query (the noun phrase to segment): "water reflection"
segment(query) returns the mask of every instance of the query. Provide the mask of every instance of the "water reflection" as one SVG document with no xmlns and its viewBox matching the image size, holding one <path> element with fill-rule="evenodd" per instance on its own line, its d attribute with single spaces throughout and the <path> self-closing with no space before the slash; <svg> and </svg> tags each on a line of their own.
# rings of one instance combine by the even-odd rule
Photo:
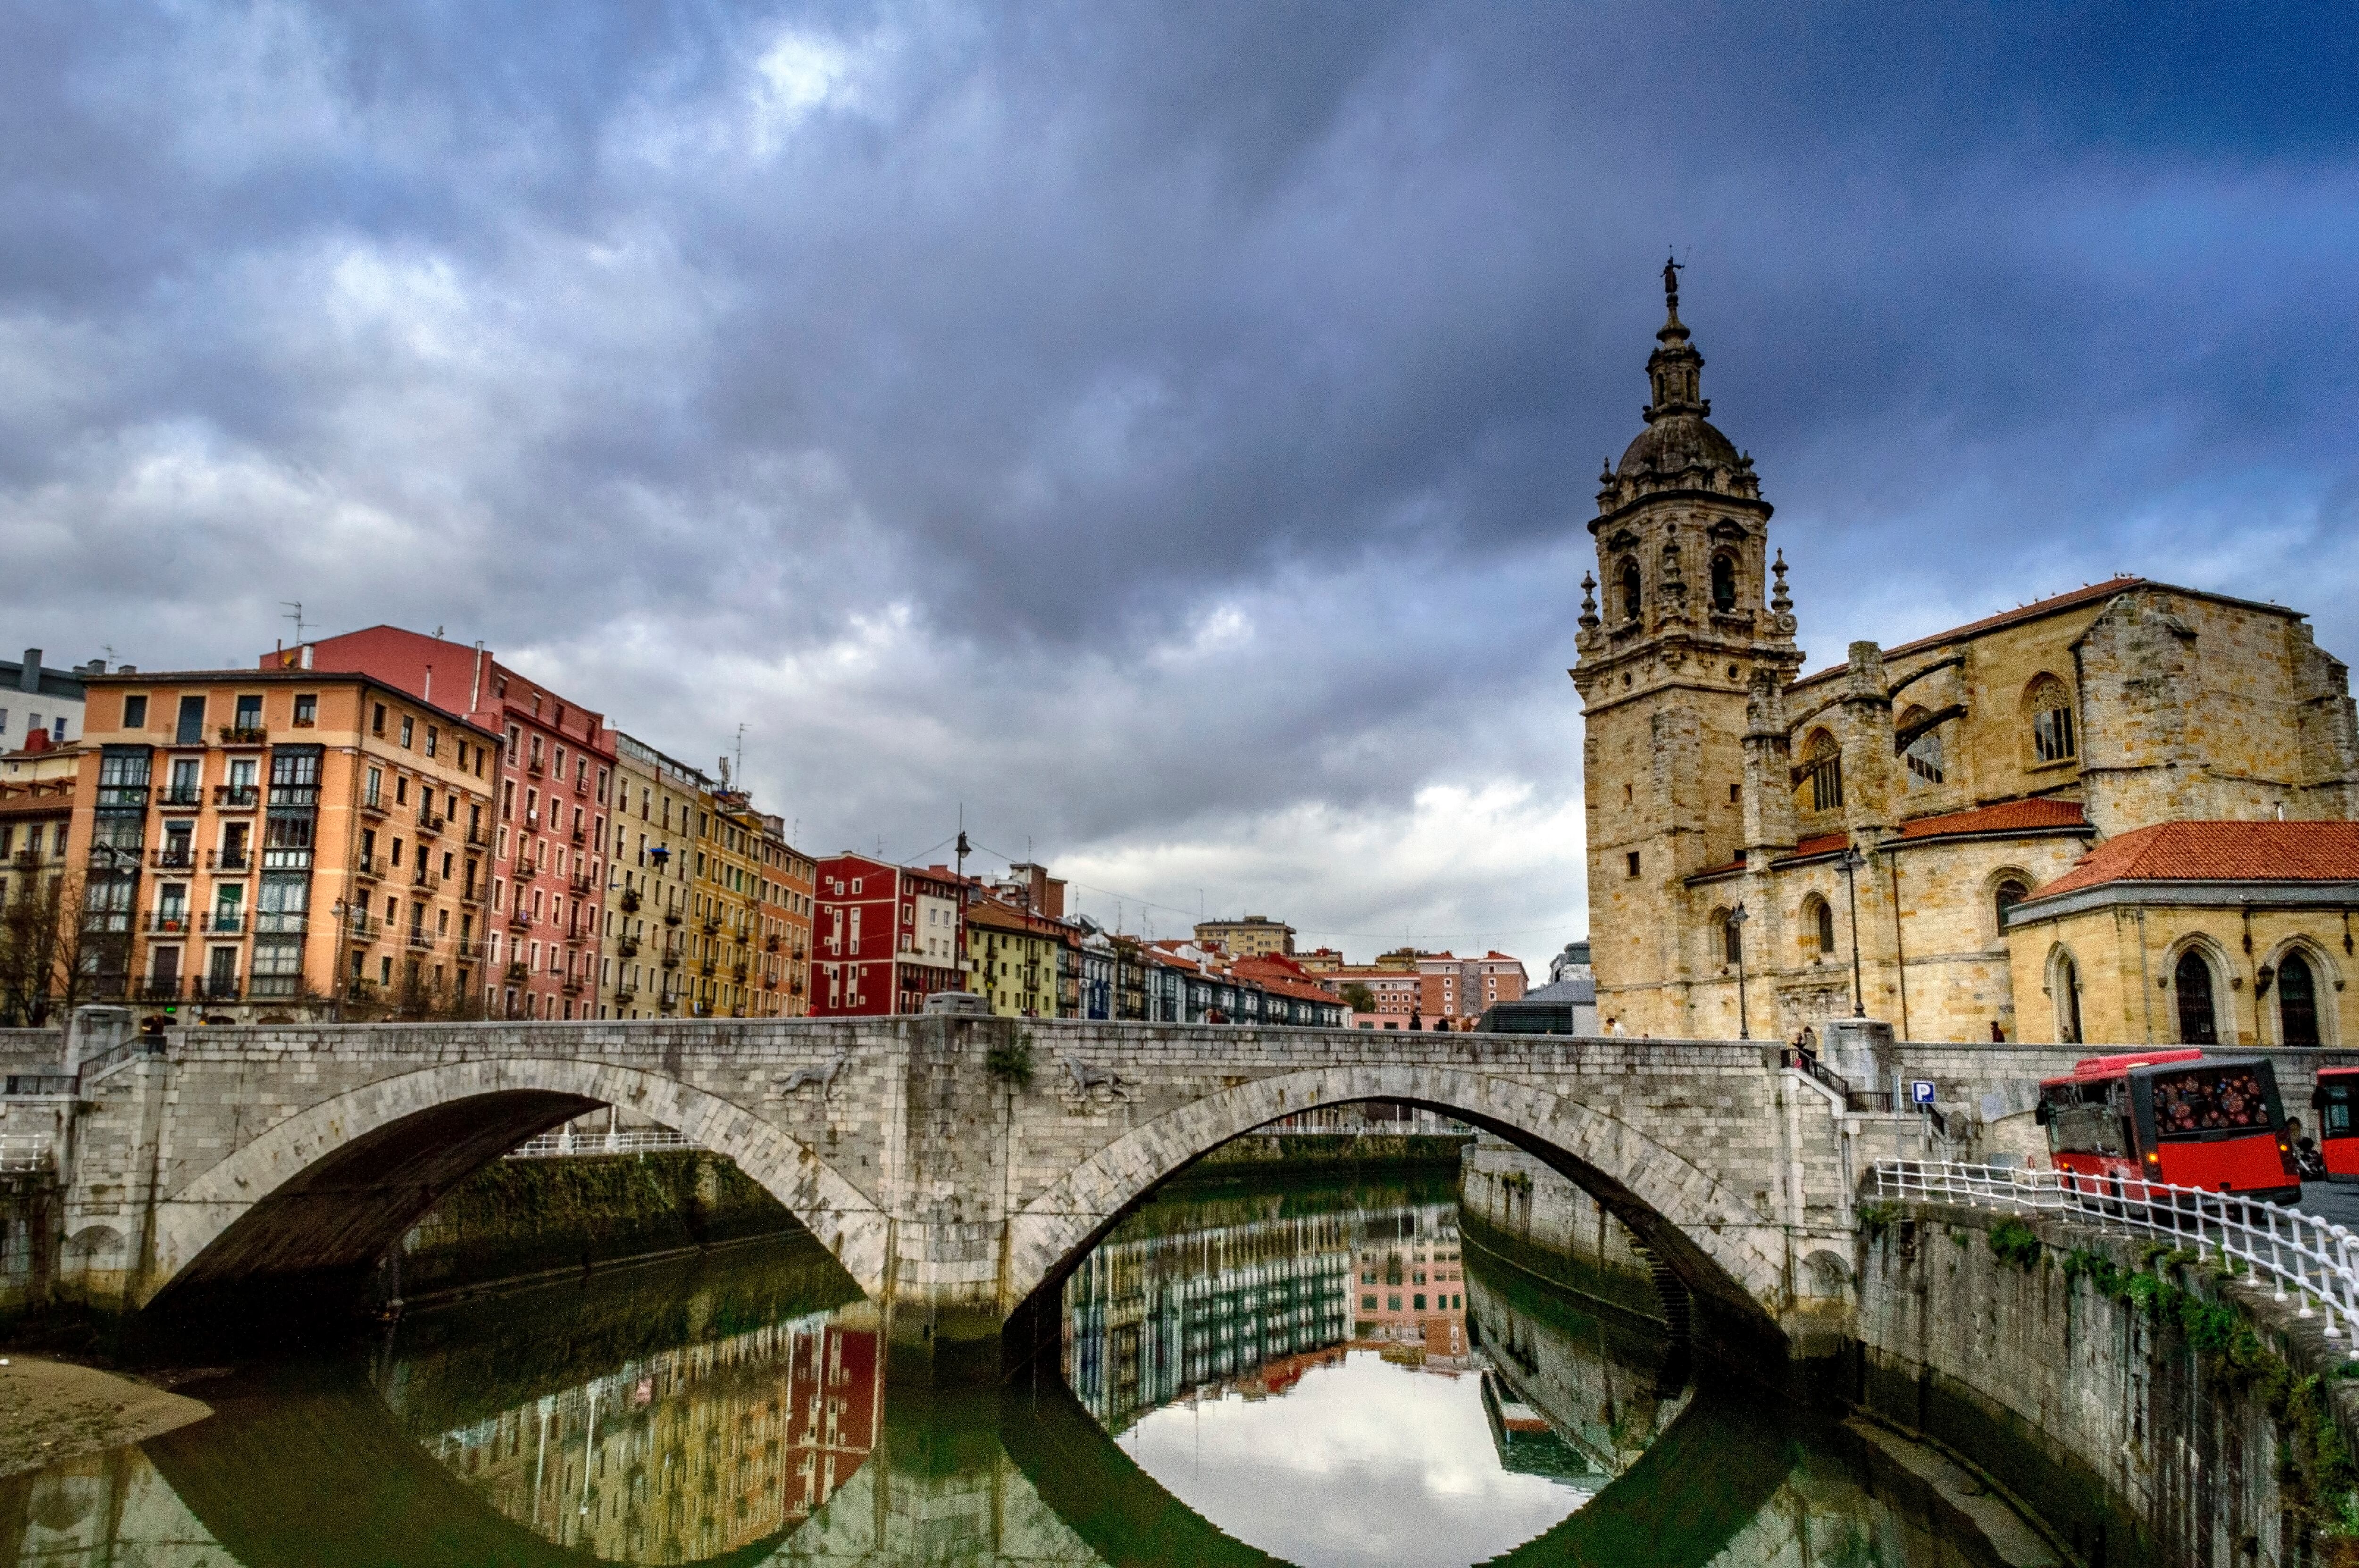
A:
<svg viewBox="0 0 2359 1568">
<path fill-rule="evenodd" d="M 1906 1477 L 1839 1430 L 1785 1405 L 1692 1391 L 1649 1325 L 1543 1287 L 1462 1241 L 1446 1190 L 1342 1188 L 1171 1196 L 1143 1210 L 1074 1276 L 1068 1299 L 1067 1370 L 1002 1391 L 951 1397 L 883 1388 L 875 1315 L 815 1244 L 788 1242 L 414 1315 L 388 1339 L 327 1359 L 291 1357 L 194 1389 L 218 1413 L 179 1433 L 0 1484 L 0 1564 L 289 1565 L 637 1563 L 1130 1564 L 1631 1563 L 1692 1568 L 1989 1568 Z"/>
</svg>

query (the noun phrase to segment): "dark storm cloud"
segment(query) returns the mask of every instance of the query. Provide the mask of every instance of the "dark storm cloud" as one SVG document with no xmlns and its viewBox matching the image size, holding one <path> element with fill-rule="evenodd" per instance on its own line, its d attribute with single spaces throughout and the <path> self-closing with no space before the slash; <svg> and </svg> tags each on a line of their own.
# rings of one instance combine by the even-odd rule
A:
<svg viewBox="0 0 2359 1568">
<path fill-rule="evenodd" d="M 1761 465 L 1814 654 L 1908 636 L 2123 568 L 2311 608 L 2329 648 L 2359 648 L 2353 516 L 2359 32 L 2338 9 L 1504 6 L 15 6 L 0 16 L 0 592 L 25 643 L 162 664 L 218 662 L 268 643 L 281 598 L 339 628 L 387 619 L 487 640 L 682 754 L 708 759 L 746 721 L 754 781 L 812 840 L 923 850 L 965 800 L 1002 850 L 1021 838 L 1124 892 L 1280 905 L 1305 925 L 1441 935 L 1580 929 L 1578 730 L 1564 675 L 1596 465 L 1636 433 L 1663 247 L 1678 245 L 1716 419 Z"/>
</svg>

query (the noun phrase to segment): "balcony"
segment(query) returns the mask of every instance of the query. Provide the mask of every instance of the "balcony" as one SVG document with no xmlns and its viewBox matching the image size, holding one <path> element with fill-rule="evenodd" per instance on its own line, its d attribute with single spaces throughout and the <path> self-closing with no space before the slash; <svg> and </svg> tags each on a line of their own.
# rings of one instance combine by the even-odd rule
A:
<svg viewBox="0 0 2359 1568">
<path fill-rule="evenodd" d="M 378 989 L 376 983 L 364 978 L 354 977 L 347 981 L 344 989 L 345 1000 L 356 1003 L 373 1003 L 377 999 Z"/>
<path fill-rule="evenodd" d="M 763 946 L 766 952 L 775 954 L 780 951 L 782 944 L 782 938 L 777 935 L 774 934 L 767 936 L 765 940 Z"/>
<path fill-rule="evenodd" d="M 463 841 L 470 849 L 489 849 L 492 842 L 490 830 L 478 821 L 471 823 L 464 832 Z"/>
<path fill-rule="evenodd" d="M 661 968 L 667 971 L 676 969 L 681 962 L 680 954 L 675 949 L 667 948 L 662 954 L 659 961 Z"/>
<path fill-rule="evenodd" d="M 163 1005 L 177 1002 L 182 994 L 182 982 L 180 977 L 176 976 L 171 978 L 151 977 L 140 982 L 131 994 L 131 1000 L 139 1003 L 150 1005 Z"/>
<path fill-rule="evenodd" d="M 722 922 L 717 918 L 707 918 L 701 924 L 701 929 L 707 937 L 717 936 L 722 929 Z"/>
<path fill-rule="evenodd" d="M 190 931 L 193 923 L 191 914 L 186 909 L 166 909 L 151 912 L 146 918 L 144 928 L 150 933 L 161 935 L 185 935 Z"/>
<path fill-rule="evenodd" d="M 225 724 L 216 727 L 220 743 L 230 746 L 257 746 L 267 743 L 267 730 L 259 727 Z"/>
<path fill-rule="evenodd" d="M 577 772 L 573 785 L 574 791 L 577 795 L 587 796 L 590 790 L 589 778 L 585 773 Z"/>
<path fill-rule="evenodd" d="M 575 894 L 586 896 L 597 891 L 598 886 L 594 877 L 591 872 L 584 871 L 573 874 L 569 880 L 569 886 Z"/>
<path fill-rule="evenodd" d="M 372 854 L 363 854 L 354 858 L 353 875 L 359 879 L 372 881 L 381 880 L 386 871 L 387 864 L 385 856 Z"/>
<path fill-rule="evenodd" d="M 510 873 L 511 880 L 519 885 L 532 881 L 538 875 L 538 867 L 532 861 L 520 858 L 513 865 Z"/>
<path fill-rule="evenodd" d="M 350 939 L 355 942 L 366 943 L 375 941 L 383 932 L 383 922 L 366 914 L 355 913 L 347 919 L 346 927 Z"/>
<path fill-rule="evenodd" d="M 568 997 L 578 997 L 583 992 L 584 983 L 581 979 L 570 976 L 561 982 L 560 989 L 562 994 Z"/>
<path fill-rule="evenodd" d="M 776 990 L 778 987 L 778 978 L 774 975 L 765 975 L 763 982 L 763 989 L 766 990 Z"/>
<path fill-rule="evenodd" d="M 254 925 L 257 934 L 278 935 L 301 935 L 308 930 L 308 912 L 262 909 L 255 912 Z"/>
<path fill-rule="evenodd" d="M 430 812 L 421 806 L 416 819 L 418 833 L 422 837 L 438 837 L 447 825 L 447 818 Z"/>
<path fill-rule="evenodd" d="M 463 902 L 473 903 L 481 903 L 486 898 L 488 890 L 488 882 L 471 879 L 462 885 L 460 896 Z"/>
<path fill-rule="evenodd" d="M 234 1003 L 241 998 L 241 987 L 235 976 L 209 976 L 191 983 L 191 995 L 193 999 L 205 1002 Z"/>
<path fill-rule="evenodd" d="M 216 873 L 243 873 L 253 870 L 252 851 L 242 846 L 207 852 L 207 870 Z"/>
<path fill-rule="evenodd" d="M 731 971 L 733 980 L 736 983 L 742 985 L 747 980 L 749 970 L 748 966 L 742 964 L 733 965 Z"/>
<path fill-rule="evenodd" d="M 201 786 L 190 784 L 169 786 L 156 792 L 155 805 L 166 808 L 183 808 L 193 809 L 201 806 L 204 793 Z"/>
<path fill-rule="evenodd" d="M 636 957 L 640 950 L 640 944 L 636 938 L 627 936 L 620 939 L 617 945 L 617 957 L 626 959 Z"/>
<path fill-rule="evenodd" d="M 261 790 L 257 784 L 216 784 L 212 792 L 214 808 L 220 811 L 252 811 L 260 804 Z"/>
<path fill-rule="evenodd" d="M 699 968 L 699 972 L 701 977 L 709 979 L 713 978 L 717 972 L 717 964 L 712 960 L 708 958 L 701 962 Z"/>
<path fill-rule="evenodd" d="M 628 914 L 637 913 L 641 907 L 641 896 L 635 889 L 627 889 L 623 892 L 619 902 L 622 913 Z"/>
<path fill-rule="evenodd" d="M 101 807 L 118 807 L 145 809 L 148 804 L 149 789 L 144 784 L 103 784 L 97 788 L 94 804 Z"/>
<path fill-rule="evenodd" d="M 429 892 L 440 889 L 443 882 L 443 878 L 430 868 L 422 866 L 414 869 L 410 880 L 414 888 Z"/>
<path fill-rule="evenodd" d="M 216 910 L 203 917 L 203 929 L 207 935 L 216 936 L 241 935 L 245 929 L 244 911 Z"/>
<path fill-rule="evenodd" d="M 186 843 L 172 843 L 158 849 L 153 853 L 151 864 L 158 871 L 193 871 L 198 861 L 193 849 Z"/>
<path fill-rule="evenodd" d="M 375 817 L 382 818 L 389 815 L 390 804 L 380 793 L 369 793 L 364 795 L 359 804 L 359 808 L 364 814 Z"/>
<path fill-rule="evenodd" d="M 521 904 L 517 904 L 509 911 L 506 921 L 512 930 L 521 931 L 528 929 L 533 925 L 533 918 L 528 909 Z"/>
<path fill-rule="evenodd" d="M 633 1005 L 636 997 L 636 989 L 626 984 L 617 989 L 614 994 L 614 1004 L 619 1007 Z"/>
<path fill-rule="evenodd" d="M 421 927 L 413 926 L 407 933 L 405 946 L 413 951 L 423 952 L 432 949 L 434 943 L 433 935 Z"/>
<path fill-rule="evenodd" d="M 542 756 L 537 753 L 530 756 L 526 765 L 526 771 L 530 774 L 536 776 L 543 776 L 546 772 Z"/>
<path fill-rule="evenodd" d="M 505 983 L 511 985 L 519 985 L 528 983 L 530 977 L 530 972 L 527 965 L 522 960 L 507 964 L 504 972 Z"/>
<path fill-rule="evenodd" d="M 668 927 L 679 927 L 683 918 L 677 908 L 668 908 L 661 915 L 662 924 Z"/>
</svg>

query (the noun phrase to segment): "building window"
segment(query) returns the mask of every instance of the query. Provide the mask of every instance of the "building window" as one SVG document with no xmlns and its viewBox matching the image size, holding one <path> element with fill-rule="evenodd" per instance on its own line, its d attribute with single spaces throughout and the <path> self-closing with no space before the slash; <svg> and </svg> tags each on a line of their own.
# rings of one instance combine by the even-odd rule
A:
<svg viewBox="0 0 2359 1568">
<path fill-rule="evenodd" d="M 175 744 L 187 745 L 201 744 L 203 741 L 203 727 L 206 698 L 201 695 L 182 697 L 179 700 L 175 738 Z"/>
<path fill-rule="evenodd" d="M 1641 852 L 1636 850 L 1632 850 L 1625 853 L 1626 875 L 1632 878 L 1637 878 L 1641 873 Z"/>
<path fill-rule="evenodd" d="M 2316 1000 L 2315 973 L 2308 958 L 2299 951 L 2288 950 L 2280 960 L 2276 982 L 2280 1026 L 2280 1044 L 2293 1047 L 2314 1047 L 2321 1044 Z"/>
<path fill-rule="evenodd" d="M 316 727 L 318 699 L 316 694 L 299 694 L 293 700 L 292 726 L 301 728 Z"/>
<path fill-rule="evenodd" d="M 1642 604 L 1642 581 L 1640 570 L 1636 559 L 1624 559 L 1618 576 L 1618 619 L 1625 623 L 1635 623 L 1639 620 Z"/>
<path fill-rule="evenodd" d="M 2000 882 L 1995 892 L 1994 898 L 1997 934 L 2000 939 L 2004 939 L 2008 917 L 2012 909 L 2027 896 L 2027 889 L 2023 882 L 2010 879 Z"/>
<path fill-rule="evenodd" d="M 1725 553 L 1713 557 L 1711 568 L 1711 582 L 1713 609 L 1718 611 L 1730 612 L 1735 611 L 1737 600 L 1736 570 L 1734 559 Z"/>
<path fill-rule="evenodd" d="M 2028 697 L 2033 746 L 2038 762 L 2049 763 L 2071 760 L 2076 753 L 2071 695 L 2064 684 L 2054 676 L 2042 676 L 2034 682 Z"/>
<path fill-rule="evenodd" d="M 2059 1044 L 2082 1044 L 2082 1024 L 2076 962 L 2069 953 L 2060 949 L 2052 966 L 2049 989 L 2055 1009 Z"/>
<path fill-rule="evenodd" d="M 2191 947 L 2181 956 L 2174 968 L 2172 981 L 2176 995 L 2180 1042 L 2187 1045 L 2212 1045 L 2218 1044 L 2212 972 L 2210 965 L 2201 952 Z"/>
<path fill-rule="evenodd" d="M 1724 964 L 1734 966 L 1742 962 L 1742 925 L 1732 917 L 1724 914 L 1722 918 L 1723 956 Z"/>
<path fill-rule="evenodd" d="M 406 715 L 401 718 L 399 732 L 399 745 L 404 749 L 412 749 L 414 731 L 414 719 Z"/>
<path fill-rule="evenodd" d="M 125 697 L 122 726 L 125 730 L 141 730 L 147 726 L 147 698 L 145 695 L 131 695 Z M 0 709 L 0 728 L 5 728 L 5 709 Z"/>
<path fill-rule="evenodd" d="M 1803 912 L 1803 925 L 1814 946 L 1815 957 L 1832 957 L 1835 948 L 1834 919 L 1831 904 L 1824 899 L 1812 894 L 1806 902 Z"/>
<path fill-rule="evenodd" d="M 259 730 L 262 727 L 262 697 L 258 695 L 241 695 L 235 698 L 234 712 L 234 727 L 241 730 Z"/>
<path fill-rule="evenodd" d="M 1841 808 L 1843 803 L 1841 748 L 1830 732 L 1821 730 L 1813 732 L 1805 746 L 1805 760 L 1801 767 L 1802 780 L 1810 791 L 1810 810 L 1821 812 Z"/>
</svg>

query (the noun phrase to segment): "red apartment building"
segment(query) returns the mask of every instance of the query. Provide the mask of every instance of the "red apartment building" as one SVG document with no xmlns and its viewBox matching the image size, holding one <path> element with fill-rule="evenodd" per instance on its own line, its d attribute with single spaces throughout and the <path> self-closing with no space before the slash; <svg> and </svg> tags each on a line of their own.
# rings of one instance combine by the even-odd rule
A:
<svg viewBox="0 0 2359 1568">
<path fill-rule="evenodd" d="M 957 876 L 943 867 L 920 871 L 848 852 L 818 860 L 810 1016 L 870 1016 L 918 1012 L 930 991 L 966 989 L 962 889 Z"/>
<path fill-rule="evenodd" d="M 571 1020 L 594 1017 L 601 957 L 606 814 L 615 757 L 614 736 L 601 714 L 570 702 L 476 647 L 383 625 L 266 654 L 262 665 L 363 674 L 460 713 L 502 737 L 496 827 L 483 830 L 490 844 L 469 838 L 469 849 L 490 849 L 493 859 L 484 1003 L 494 1016 Z"/>
</svg>

